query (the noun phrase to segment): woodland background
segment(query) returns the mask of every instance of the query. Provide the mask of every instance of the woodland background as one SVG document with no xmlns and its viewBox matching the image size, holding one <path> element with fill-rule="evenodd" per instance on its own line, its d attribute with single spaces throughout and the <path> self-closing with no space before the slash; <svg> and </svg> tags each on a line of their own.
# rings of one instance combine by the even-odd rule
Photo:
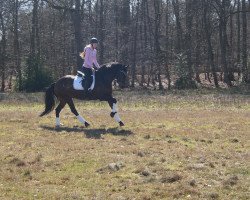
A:
<svg viewBox="0 0 250 200">
<path fill-rule="evenodd" d="M 53 81 L 67 74 L 75 74 L 77 70 L 81 68 L 83 60 L 79 57 L 79 53 L 89 41 L 91 37 L 99 38 L 98 55 L 98 60 L 100 64 L 112 62 L 119 62 L 130 66 L 129 75 L 129 87 L 164 89 L 169 89 L 173 87 L 181 89 L 197 87 L 197 83 L 207 83 L 213 87 L 229 87 L 250 81 L 249 52 L 250 41 L 249 36 L 250 28 L 250 0 L 138 0 L 0 0 L 0 53 L 1 91 L 15 90 L 20 91 L 38 91 L 49 85 Z"/>
</svg>

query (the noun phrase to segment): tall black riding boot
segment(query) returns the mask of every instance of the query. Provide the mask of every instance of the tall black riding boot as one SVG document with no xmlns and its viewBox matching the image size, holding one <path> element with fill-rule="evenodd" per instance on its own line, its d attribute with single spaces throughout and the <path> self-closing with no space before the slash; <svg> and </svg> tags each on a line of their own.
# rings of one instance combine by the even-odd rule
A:
<svg viewBox="0 0 250 200">
<path fill-rule="evenodd" d="M 92 70 L 89 68 L 87 68 L 83 67 L 83 71 L 85 75 L 84 91 L 84 93 L 87 97 L 91 92 L 87 89 L 89 89 L 92 82 L 91 81 Z"/>
<path fill-rule="evenodd" d="M 84 90 L 84 94 L 87 96 L 91 94 L 91 90 L 89 90 L 89 89 L 91 85 L 90 86 L 91 82 L 91 81 L 89 77 L 85 77 Z"/>
</svg>

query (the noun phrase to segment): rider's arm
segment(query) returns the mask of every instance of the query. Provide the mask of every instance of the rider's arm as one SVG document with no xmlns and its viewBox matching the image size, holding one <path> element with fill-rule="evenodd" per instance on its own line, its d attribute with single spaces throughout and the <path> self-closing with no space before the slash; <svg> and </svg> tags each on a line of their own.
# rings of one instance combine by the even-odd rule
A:
<svg viewBox="0 0 250 200">
<path fill-rule="evenodd" d="M 95 67 L 97 67 L 99 70 L 100 66 L 99 64 L 98 64 L 96 56 L 97 52 L 96 49 L 94 55 L 93 60 Z"/>
</svg>

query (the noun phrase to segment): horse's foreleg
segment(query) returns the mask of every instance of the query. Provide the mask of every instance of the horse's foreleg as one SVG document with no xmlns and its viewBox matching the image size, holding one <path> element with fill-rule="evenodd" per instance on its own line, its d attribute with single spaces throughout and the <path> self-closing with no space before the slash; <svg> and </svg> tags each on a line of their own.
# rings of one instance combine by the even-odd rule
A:
<svg viewBox="0 0 250 200">
<path fill-rule="evenodd" d="M 112 110 L 112 113 L 111 111 L 110 116 L 116 120 L 119 124 L 120 126 L 124 126 L 124 124 L 120 118 L 118 112 L 117 100 L 115 98 L 111 98 L 108 102 Z"/>
<path fill-rule="evenodd" d="M 61 125 L 60 120 L 59 115 L 61 111 L 64 107 L 66 104 L 66 102 L 64 101 L 60 101 L 60 102 L 56 109 L 55 108 L 56 114 L 56 127 L 60 127 L 62 124 Z"/>
<path fill-rule="evenodd" d="M 80 116 L 76 109 L 72 99 L 69 99 L 67 102 L 70 108 L 72 113 L 75 114 L 75 115 L 79 121 L 87 127 L 90 125 L 81 115 Z"/>
</svg>

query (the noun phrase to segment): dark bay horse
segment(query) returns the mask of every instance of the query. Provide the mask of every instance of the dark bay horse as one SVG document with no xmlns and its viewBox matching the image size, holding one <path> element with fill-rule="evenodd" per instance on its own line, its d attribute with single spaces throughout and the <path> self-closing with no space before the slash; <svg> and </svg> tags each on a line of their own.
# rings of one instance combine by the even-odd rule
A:
<svg viewBox="0 0 250 200">
<path fill-rule="evenodd" d="M 121 120 L 117 112 L 117 101 L 112 95 L 112 81 L 116 79 L 118 83 L 120 88 L 124 88 L 126 86 L 127 66 L 121 64 L 113 63 L 114 64 L 103 65 L 99 70 L 95 72 L 95 86 L 92 92 L 88 95 L 81 90 L 75 90 L 73 87 L 73 83 L 75 76 L 67 75 L 61 78 L 56 82 L 52 84 L 46 91 L 45 96 L 45 110 L 39 116 L 43 116 L 49 113 L 54 109 L 55 105 L 55 97 L 57 97 L 59 103 L 55 110 L 56 114 L 56 125 L 58 128 L 61 124 L 60 123 L 59 114 L 66 104 L 68 104 L 72 112 L 77 118 L 77 119 L 87 127 L 90 125 L 77 111 L 75 107 L 73 102 L 73 98 L 84 100 L 94 100 L 107 101 L 112 110 L 110 116 L 114 118 L 119 124 L 120 126 L 124 126 L 124 124 Z"/>
</svg>

